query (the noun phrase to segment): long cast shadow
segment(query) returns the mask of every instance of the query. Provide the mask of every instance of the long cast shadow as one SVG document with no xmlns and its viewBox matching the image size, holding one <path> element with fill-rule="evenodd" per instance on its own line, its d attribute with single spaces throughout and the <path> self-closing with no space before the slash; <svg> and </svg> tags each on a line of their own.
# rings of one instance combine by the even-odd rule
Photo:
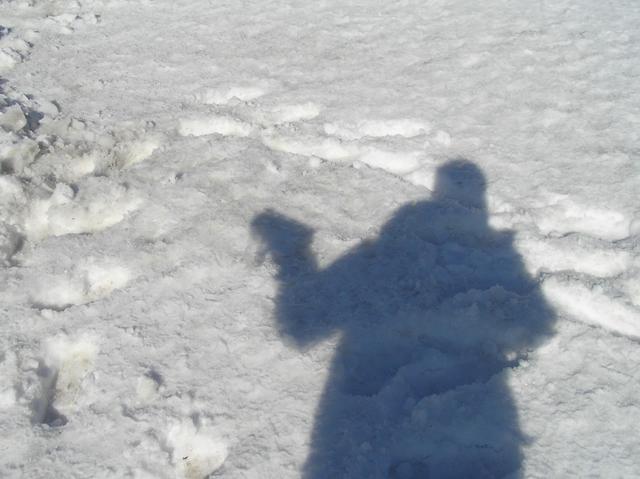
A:
<svg viewBox="0 0 640 479">
<path fill-rule="evenodd" d="M 301 223 L 269 210 L 257 216 L 251 225 L 278 268 L 277 324 L 283 337 L 302 349 L 338 331 L 342 336 L 317 410 L 309 455 L 304 468 L 304 478 L 473 478 L 518 477 L 522 461 L 522 447 L 526 440 L 519 426 L 517 411 L 505 377 L 533 347 L 552 332 L 553 313 L 541 295 L 537 282 L 526 273 L 519 255 L 514 249 L 512 232 L 492 230 L 487 222 L 484 176 L 478 167 L 465 160 L 453 160 L 439 168 L 433 198 L 401 207 L 383 227 L 376 241 L 364 242 L 327 267 L 319 270 L 311 249 L 313 230 Z"/>
</svg>

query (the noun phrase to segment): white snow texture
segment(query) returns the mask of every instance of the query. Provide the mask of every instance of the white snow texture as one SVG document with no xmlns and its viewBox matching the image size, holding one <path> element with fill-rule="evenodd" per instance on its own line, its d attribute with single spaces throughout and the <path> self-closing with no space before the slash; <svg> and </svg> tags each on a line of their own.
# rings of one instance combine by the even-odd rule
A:
<svg viewBox="0 0 640 479">
<path fill-rule="evenodd" d="M 640 477 L 640 202 L 640 3 L 561 0 L 556 2 L 435 0 L 295 2 L 291 0 L 216 2 L 201 0 L 4 0 L 0 12 L 0 478 L 104 478 L 355 479 Z"/>
</svg>

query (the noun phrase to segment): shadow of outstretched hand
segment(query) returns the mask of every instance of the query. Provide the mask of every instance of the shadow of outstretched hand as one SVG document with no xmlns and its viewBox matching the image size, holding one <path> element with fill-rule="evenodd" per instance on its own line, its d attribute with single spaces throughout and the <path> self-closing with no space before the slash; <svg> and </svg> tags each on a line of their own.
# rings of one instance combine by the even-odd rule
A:
<svg viewBox="0 0 640 479">
<path fill-rule="evenodd" d="M 315 263 L 311 251 L 311 243 L 314 231 L 305 225 L 271 210 L 267 210 L 253 219 L 251 226 L 252 232 L 263 243 L 258 255 L 260 263 L 269 254 L 278 268 L 278 275 L 280 279 L 305 273 L 312 273 L 315 269 Z"/>
<path fill-rule="evenodd" d="M 262 244 L 258 254 L 258 261 L 263 262 L 268 256 L 277 268 L 276 277 L 282 286 L 279 292 L 277 302 L 277 326 L 280 334 L 297 347 L 305 347 L 328 333 L 326 308 L 322 301 L 324 296 L 309 294 L 319 288 L 321 283 L 315 259 L 311 249 L 313 230 L 305 225 L 271 210 L 267 210 L 255 218 L 251 223 L 252 232 Z"/>
</svg>

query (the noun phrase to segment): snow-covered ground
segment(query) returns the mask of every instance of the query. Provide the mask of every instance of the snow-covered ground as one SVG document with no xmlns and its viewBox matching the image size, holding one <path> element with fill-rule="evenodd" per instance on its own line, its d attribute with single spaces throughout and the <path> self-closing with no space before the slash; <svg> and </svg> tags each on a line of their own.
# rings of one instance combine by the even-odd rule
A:
<svg viewBox="0 0 640 479">
<path fill-rule="evenodd" d="M 202 0 L 5 0 L 0 3 L 0 472 L 2 478 L 275 478 L 640 477 L 640 202 L 640 4 L 635 1 L 320 1 L 213 2 Z"/>
</svg>

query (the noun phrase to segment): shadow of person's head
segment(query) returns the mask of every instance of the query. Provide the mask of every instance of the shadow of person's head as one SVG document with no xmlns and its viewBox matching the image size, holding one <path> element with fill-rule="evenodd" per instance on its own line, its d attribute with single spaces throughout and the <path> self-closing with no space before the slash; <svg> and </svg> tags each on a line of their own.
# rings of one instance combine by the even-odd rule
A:
<svg viewBox="0 0 640 479">
<path fill-rule="evenodd" d="M 478 166 L 465 159 L 459 158 L 447 162 L 437 170 L 435 183 L 433 193 L 433 198 L 440 201 L 447 200 L 452 200 L 464 206 L 471 207 L 478 209 L 485 209 L 485 201 L 486 181 L 484 175 Z"/>
<path fill-rule="evenodd" d="M 492 238 L 496 233 L 489 228 L 485 198 L 486 188 L 486 179 L 479 167 L 466 159 L 454 159 L 443 164 L 436 170 L 434 186 L 430 198 L 421 201 L 410 203 L 397 210 L 386 224 L 381 228 L 379 238 L 382 245 L 395 251 L 406 251 L 413 237 L 415 241 L 442 244 L 452 241 L 461 244 L 470 245 Z M 418 248 L 417 244 L 413 247 Z"/>
</svg>

